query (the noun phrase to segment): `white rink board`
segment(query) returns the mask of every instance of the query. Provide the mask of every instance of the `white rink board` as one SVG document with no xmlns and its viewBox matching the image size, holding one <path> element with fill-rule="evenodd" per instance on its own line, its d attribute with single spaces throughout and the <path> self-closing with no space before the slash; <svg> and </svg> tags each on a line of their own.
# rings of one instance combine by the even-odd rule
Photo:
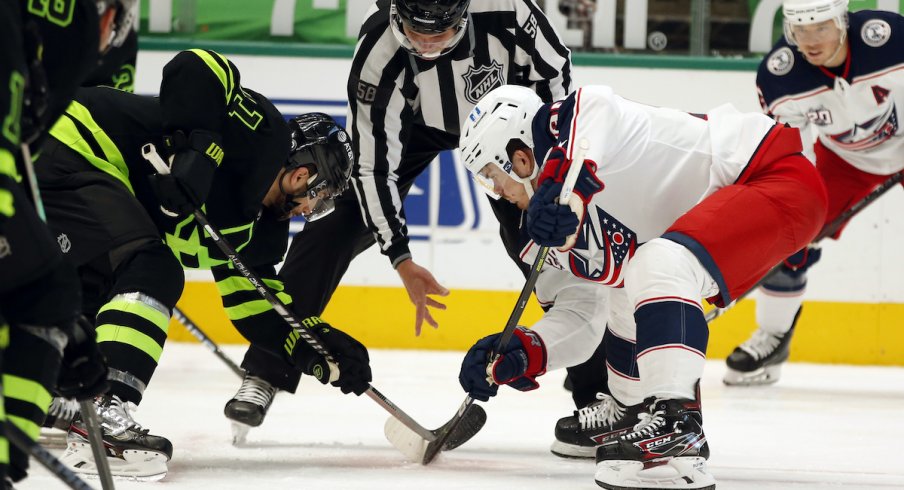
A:
<svg viewBox="0 0 904 490">
<path fill-rule="evenodd" d="M 904 303 L 904 264 L 900 252 L 904 246 L 904 192 L 896 187 L 859 216 L 847 229 L 843 241 L 826 243 L 822 263 L 812 271 L 808 294 L 810 300 L 873 303 Z M 748 111 L 759 111 L 754 86 L 755 72 L 674 69 L 589 67 L 576 66 L 573 77 L 578 85 L 600 83 L 611 85 L 620 95 L 637 101 L 700 113 L 726 102 Z M 434 274 L 446 287 L 475 289 L 516 290 L 521 288 L 519 276 L 504 254 L 492 223 L 484 222 L 477 231 L 456 232 L 454 243 L 440 239 L 412 243 L 415 260 L 425 264 L 436 264 Z M 350 59 L 229 55 L 241 72 L 243 84 L 272 98 L 336 101 L 345 100 L 345 88 Z M 401 286 L 398 277 L 376 250 L 371 249 L 353 262 L 342 283 L 347 285 Z M 140 51 L 138 61 L 136 93 L 157 94 L 162 66 L 176 53 L 157 51 Z M 286 113 L 318 110 L 336 114 L 337 106 L 324 107 L 313 103 L 308 105 L 279 106 Z M 483 216 L 493 216 L 484 198 L 478 200 Z M 191 275 L 192 280 L 204 277 Z"/>
</svg>

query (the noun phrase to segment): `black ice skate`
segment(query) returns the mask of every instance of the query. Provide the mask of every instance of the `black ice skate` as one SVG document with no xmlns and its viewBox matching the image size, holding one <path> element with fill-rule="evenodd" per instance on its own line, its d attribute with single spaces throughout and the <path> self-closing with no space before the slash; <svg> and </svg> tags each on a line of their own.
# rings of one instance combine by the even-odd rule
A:
<svg viewBox="0 0 904 490">
<path fill-rule="evenodd" d="M 550 449 L 552 453 L 558 456 L 568 458 L 594 458 L 596 447 L 631 430 L 637 422 L 638 413 L 645 407 L 641 404 L 629 407 L 624 406 L 608 394 L 600 393 L 596 395 L 598 400 L 584 408 L 574 411 L 573 415 L 559 419 L 555 428 L 555 440 Z"/>
<path fill-rule="evenodd" d="M 791 329 L 784 334 L 775 335 L 758 328 L 750 339 L 734 349 L 726 360 L 728 369 L 723 379 L 724 384 L 732 386 L 748 386 L 773 384 L 779 380 L 782 366 L 789 358 L 790 344 L 794 330 L 793 324 Z"/>
<path fill-rule="evenodd" d="M 236 394 L 226 405 L 224 409 L 225 416 L 233 421 L 233 445 L 243 445 L 249 429 L 261 425 L 278 389 L 263 379 L 246 373 L 241 386 Z"/>
<path fill-rule="evenodd" d="M 644 404 L 646 410 L 639 415 L 640 421 L 630 432 L 597 448 L 595 481 L 599 486 L 611 490 L 638 489 L 715 489 L 715 479 L 707 472 L 706 461 L 709 456 L 709 449 L 702 427 L 702 418 L 699 401 L 687 399 L 647 399 Z"/>
<path fill-rule="evenodd" d="M 117 478 L 142 481 L 154 481 L 163 478 L 167 471 L 166 462 L 172 457 L 173 449 L 171 442 L 166 438 L 151 434 L 134 421 L 130 412 L 130 403 L 122 401 L 119 397 L 105 395 L 94 400 L 95 406 L 101 426 L 106 453 L 112 475 Z M 61 460 L 75 471 L 84 474 L 97 475 L 97 470 L 84 423 L 80 416 L 75 419 L 70 427 L 67 439 L 67 449 Z"/>
</svg>

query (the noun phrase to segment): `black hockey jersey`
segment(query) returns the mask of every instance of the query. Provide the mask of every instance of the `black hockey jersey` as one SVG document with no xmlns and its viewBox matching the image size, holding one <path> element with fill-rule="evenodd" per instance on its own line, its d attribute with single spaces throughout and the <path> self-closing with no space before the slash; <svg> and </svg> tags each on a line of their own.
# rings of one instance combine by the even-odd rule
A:
<svg viewBox="0 0 904 490">
<path fill-rule="evenodd" d="M 904 169 L 904 134 L 899 107 L 904 111 L 904 17 L 895 13 L 865 10 L 849 14 L 848 42 L 849 52 L 844 65 L 834 72 L 811 64 L 782 38 L 759 66 L 757 84 L 763 109 L 778 121 L 802 128 L 814 127 L 821 143 L 856 168 L 872 174 L 887 175 Z"/>
<path fill-rule="evenodd" d="M 572 89 L 570 54 L 538 6 L 531 0 L 488 0 L 471 3 L 468 9 L 469 20 L 464 38 L 452 51 L 434 60 L 426 61 L 408 53 L 393 35 L 389 23 L 390 0 L 378 0 L 368 13 L 362 27 L 347 86 L 350 105 L 349 123 L 356 159 L 353 175 L 353 183 L 368 224 L 383 252 L 394 262 L 409 253 L 407 231 L 396 181 L 409 170 L 399 166 L 410 145 L 408 139 L 412 125 L 422 125 L 441 135 L 447 150 L 456 147 L 461 124 L 478 100 L 493 88 L 509 83 L 531 87 L 547 102 L 564 97 Z"/>
<path fill-rule="evenodd" d="M 51 135 L 96 167 L 117 179 L 134 194 L 155 222 L 165 242 L 185 267 L 211 269 L 223 300 L 227 315 L 243 333 L 255 330 L 245 327 L 252 324 L 260 331 L 283 332 L 279 339 L 284 338 L 288 327 L 284 322 L 230 263 L 192 216 L 173 218 L 164 215 L 146 178 L 154 169 L 141 156 L 141 145 L 153 142 L 162 153 L 164 136 L 178 129 L 200 128 L 220 133 L 224 157 L 216 172 L 210 193 L 202 208 L 211 223 L 240 252 L 245 263 L 254 268 L 274 294 L 287 304 L 292 302 L 275 274 L 275 265 L 281 261 L 288 243 L 288 221 L 279 221 L 277 215 L 262 208 L 262 200 L 288 157 L 291 137 L 283 116 L 265 97 L 241 86 L 239 73 L 233 64 L 216 52 L 192 49 L 179 54 L 165 67 L 160 98 L 141 96 L 109 88 L 83 88 L 51 131 Z M 275 330 L 267 329 L 263 324 L 275 324 Z M 278 353 L 281 342 L 271 348 Z"/>
</svg>

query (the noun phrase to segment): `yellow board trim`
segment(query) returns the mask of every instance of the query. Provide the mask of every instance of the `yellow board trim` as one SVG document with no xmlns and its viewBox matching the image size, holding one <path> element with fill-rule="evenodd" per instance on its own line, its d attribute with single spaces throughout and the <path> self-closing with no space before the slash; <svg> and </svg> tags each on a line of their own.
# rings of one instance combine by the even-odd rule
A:
<svg viewBox="0 0 904 490">
<path fill-rule="evenodd" d="M 447 297 L 441 299 L 449 308 L 444 311 L 434 311 L 433 315 L 441 326 L 436 330 L 425 324 L 419 337 L 414 337 L 414 310 L 403 288 L 343 286 L 338 289 L 322 318 L 356 338 L 370 348 L 390 348 L 464 351 L 480 338 L 502 329 L 517 299 L 518 292 L 455 290 Z M 790 361 L 806 362 L 904 366 L 904 304 L 881 304 L 822 302 L 807 302 L 796 332 Z M 219 300 L 219 294 L 213 282 L 189 282 L 178 305 L 217 343 L 242 343 L 246 342 L 229 322 Z M 744 300 L 712 324 L 707 357 L 714 359 L 725 358 L 735 346 L 747 339 L 754 328 L 754 301 Z M 520 323 L 530 326 L 541 317 L 542 311 L 533 299 L 527 307 Z M 194 341 L 193 337 L 181 326 L 170 330 L 170 339 L 178 341 Z"/>
</svg>

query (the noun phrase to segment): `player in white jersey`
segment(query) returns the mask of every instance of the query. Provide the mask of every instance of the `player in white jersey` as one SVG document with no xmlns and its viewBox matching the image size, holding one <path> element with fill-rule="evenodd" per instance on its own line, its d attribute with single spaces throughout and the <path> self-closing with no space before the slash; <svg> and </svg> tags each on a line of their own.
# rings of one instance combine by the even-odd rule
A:
<svg viewBox="0 0 904 490">
<path fill-rule="evenodd" d="M 802 156 L 799 132 L 759 114 L 743 114 L 726 104 L 700 116 L 623 100 L 605 86 L 583 87 L 556 104 L 541 104 L 531 92 L 513 86 L 494 90 L 472 110 L 461 134 L 486 126 L 505 127 L 504 137 L 482 139 L 472 148 L 464 148 L 465 159 L 475 159 L 476 177 L 510 200 L 526 199 L 527 189 L 537 189 L 528 206 L 527 232 L 538 245 L 553 246 L 551 265 L 589 281 L 623 289 L 635 320 L 636 359 L 643 402 L 633 430 L 597 448 L 596 483 L 605 488 L 714 488 L 714 479 L 705 469 L 709 451 L 702 428 L 699 385 L 709 335 L 700 300 L 724 306 L 751 287 L 776 263 L 813 239 L 825 219 L 826 192 L 814 167 Z M 461 378 L 473 380 L 463 388 L 477 395 L 489 384 L 526 384 L 545 372 L 543 352 L 564 339 L 545 332 L 530 338 L 539 342 L 511 342 L 480 380 L 480 362 L 464 363 Z M 566 207 L 555 202 L 577 146 L 587 144 L 587 149 L 573 197 Z M 519 120 L 492 109 L 502 104 L 517 110 L 528 107 L 532 117 Z"/>
<path fill-rule="evenodd" d="M 904 138 L 898 104 L 904 109 L 904 17 L 894 13 L 874 11 L 847 12 L 847 0 L 785 0 L 783 7 L 785 34 L 758 68 L 757 83 L 763 110 L 779 121 L 801 128 L 804 135 L 815 131 L 817 137 L 813 148 L 817 168 L 825 183 L 829 199 L 826 223 L 830 223 L 892 175 L 904 169 Z M 756 302 L 757 330 L 750 339 L 734 350 L 727 360 L 728 370 L 723 382 L 732 385 L 756 385 L 774 383 L 779 379 L 781 366 L 788 357 L 790 341 L 801 310 L 808 269 L 820 258 L 820 250 L 812 245 L 786 259 L 777 273 L 764 282 Z M 838 239 L 840 229 L 832 237 Z"/>
</svg>

